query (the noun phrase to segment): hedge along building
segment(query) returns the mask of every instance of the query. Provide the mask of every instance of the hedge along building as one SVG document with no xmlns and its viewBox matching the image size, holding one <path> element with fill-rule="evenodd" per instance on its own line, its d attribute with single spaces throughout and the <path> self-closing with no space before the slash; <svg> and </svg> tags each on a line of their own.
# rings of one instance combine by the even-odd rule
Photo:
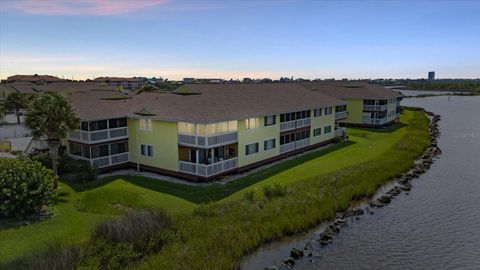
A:
<svg viewBox="0 0 480 270">
<path fill-rule="evenodd" d="M 345 119 L 341 120 L 341 123 L 345 124 L 363 126 L 372 126 L 379 127 L 388 125 L 398 120 L 400 115 L 400 103 L 402 98 L 401 94 L 381 86 L 364 82 L 307 82 L 300 84 L 304 87 L 320 94 L 332 96 L 344 100 L 347 104 L 347 115 Z"/>
<path fill-rule="evenodd" d="M 335 112 L 335 108 L 344 108 L 346 103 L 340 99 L 310 91 L 296 84 L 202 84 L 186 85 L 171 93 L 144 93 L 130 97 L 117 93 L 105 91 L 91 91 L 87 93 L 75 93 L 69 98 L 81 121 L 81 128 L 72 132 L 68 138 L 68 153 L 75 158 L 88 160 L 92 165 L 102 170 L 130 167 L 196 180 L 204 180 L 217 177 L 223 174 L 241 171 L 331 142 L 335 137 L 343 135 L 343 129 L 338 127 L 337 121 L 346 115 L 344 111 Z"/>
</svg>

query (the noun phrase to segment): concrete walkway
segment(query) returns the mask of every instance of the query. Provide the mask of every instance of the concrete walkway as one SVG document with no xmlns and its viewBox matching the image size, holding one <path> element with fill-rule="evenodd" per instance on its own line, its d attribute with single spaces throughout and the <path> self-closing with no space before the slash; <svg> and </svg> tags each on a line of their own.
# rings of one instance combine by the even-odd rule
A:
<svg viewBox="0 0 480 270">
<path fill-rule="evenodd" d="M 333 143 L 325 145 L 291 156 L 284 158 L 280 160 L 263 165 L 242 173 L 230 175 L 225 176 L 220 179 L 214 181 L 208 182 L 194 182 L 179 178 L 160 174 L 146 171 L 138 171 L 134 169 L 129 169 L 119 170 L 108 173 L 99 174 L 97 178 L 103 178 L 111 176 L 119 176 L 126 175 L 137 176 L 141 176 L 168 182 L 187 185 L 196 186 L 208 186 L 214 184 L 226 184 L 237 179 L 245 177 L 249 175 L 266 169 L 293 159 L 295 159 L 310 153 L 320 151 L 328 148 L 334 145 Z"/>
</svg>

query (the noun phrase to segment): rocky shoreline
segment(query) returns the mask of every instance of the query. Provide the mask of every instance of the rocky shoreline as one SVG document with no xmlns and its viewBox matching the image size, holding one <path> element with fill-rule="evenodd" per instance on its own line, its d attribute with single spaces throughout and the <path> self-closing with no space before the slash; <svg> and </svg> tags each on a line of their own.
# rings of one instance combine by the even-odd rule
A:
<svg viewBox="0 0 480 270">
<path fill-rule="evenodd" d="M 336 214 L 333 220 L 328 223 L 315 241 L 308 241 L 303 249 L 293 248 L 287 258 L 283 259 L 279 266 L 273 265 L 265 267 L 265 270 L 271 270 L 290 269 L 294 267 L 295 261 L 305 257 L 313 257 L 315 249 L 329 245 L 334 237 L 339 233 L 342 227 L 346 225 L 349 219 L 358 220 L 360 216 L 366 213 L 370 214 L 374 214 L 376 208 L 383 207 L 387 205 L 398 195 L 403 192 L 407 193 L 412 189 L 411 181 L 427 171 L 434 162 L 435 157 L 441 154 L 441 150 L 438 146 L 438 138 L 440 134 L 438 123 L 441 119 L 439 115 L 427 111 L 426 114 L 430 117 L 429 130 L 430 138 L 428 147 L 421 157 L 415 161 L 415 165 L 408 171 L 404 173 L 398 178 L 393 180 L 393 187 L 376 199 L 371 199 L 363 205 Z"/>
</svg>

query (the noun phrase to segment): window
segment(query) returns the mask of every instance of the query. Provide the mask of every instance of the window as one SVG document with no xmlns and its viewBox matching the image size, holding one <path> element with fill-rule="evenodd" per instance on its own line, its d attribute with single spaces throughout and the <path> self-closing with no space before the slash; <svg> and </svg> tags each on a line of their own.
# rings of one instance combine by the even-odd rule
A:
<svg viewBox="0 0 480 270">
<path fill-rule="evenodd" d="M 146 145 L 142 144 L 141 147 L 141 155 L 146 156 L 153 157 L 153 146 L 149 145 Z"/>
<path fill-rule="evenodd" d="M 265 140 L 264 143 L 264 148 L 265 152 L 267 150 L 274 149 L 275 147 L 276 141 L 275 139 L 271 139 L 269 140 Z"/>
<path fill-rule="evenodd" d="M 313 130 L 313 136 L 320 136 L 321 134 L 321 128 L 317 128 Z"/>
<path fill-rule="evenodd" d="M 327 125 L 329 126 L 325 126 L 324 129 L 324 133 L 326 134 L 331 132 L 331 125 Z"/>
<path fill-rule="evenodd" d="M 332 114 L 332 107 L 326 107 L 325 110 L 325 115 L 329 115 Z"/>
<path fill-rule="evenodd" d="M 314 112 L 314 117 L 317 117 L 322 116 L 322 110 L 320 107 L 319 109 L 315 109 Z"/>
<path fill-rule="evenodd" d="M 250 155 L 256 153 L 258 153 L 259 149 L 259 144 L 257 143 L 253 143 L 245 146 L 245 151 L 246 155 Z"/>
<path fill-rule="evenodd" d="M 245 120 L 246 124 L 246 129 L 254 129 L 259 127 L 259 119 L 257 118 L 250 118 Z"/>
<path fill-rule="evenodd" d="M 275 115 L 271 115 L 269 116 L 265 116 L 264 119 L 264 126 L 268 126 L 275 125 L 276 123 L 276 117 Z"/>
<path fill-rule="evenodd" d="M 140 119 L 140 129 L 143 130 L 151 130 L 153 129 L 152 120 L 150 119 Z"/>
</svg>

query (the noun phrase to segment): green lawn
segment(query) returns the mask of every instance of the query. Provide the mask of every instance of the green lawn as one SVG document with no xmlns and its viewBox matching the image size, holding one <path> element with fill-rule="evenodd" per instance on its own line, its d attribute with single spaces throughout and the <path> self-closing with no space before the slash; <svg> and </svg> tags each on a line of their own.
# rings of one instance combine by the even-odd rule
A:
<svg viewBox="0 0 480 270">
<path fill-rule="evenodd" d="M 93 224 L 103 219 L 117 216 L 130 208 L 161 207 L 173 216 L 188 241 L 184 243 L 173 243 L 157 256 L 148 261 L 145 268 L 170 268 L 176 263 L 165 261 L 168 256 L 179 258 L 183 255 L 190 258 L 177 264 L 176 268 L 191 268 L 195 263 L 197 268 L 222 268 L 230 266 L 246 252 L 264 242 L 315 224 L 339 208 L 350 202 L 352 196 L 371 192 L 386 179 L 398 173 L 397 168 L 391 172 L 378 171 L 378 166 L 394 166 L 400 162 L 393 157 L 391 162 L 384 156 L 393 155 L 407 160 L 403 166 L 398 165 L 398 170 L 402 170 L 413 161 L 412 156 L 402 156 L 406 136 L 413 136 L 417 129 L 424 128 L 426 119 L 421 112 L 407 111 L 401 115 L 401 123 L 383 130 L 355 129 L 349 127 L 348 132 L 351 141 L 338 144 L 324 150 L 313 152 L 296 159 L 285 162 L 226 184 L 214 184 L 207 186 L 194 186 L 171 183 L 137 176 L 126 176 L 105 178 L 85 185 L 60 184 L 58 200 L 54 208 L 54 216 L 44 221 L 19 227 L 7 223 L 2 226 L 0 232 L 0 262 L 43 248 L 47 243 L 58 241 L 70 243 L 86 241 Z M 288 188 L 291 196 L 269 202 L 262 199 L 262 188 L 275 183 L 279 183 Z M 346 180 L 355 175 L 356 170 L 365 170 L 376 181 L 372 183 L 364 183 L 359 180 L 355 185 Z M 265 220 L 273 221 L 277 215 L 298 216 L 293 222 L 281 221 L 271 224 Z M 214 265 L 207 262 L 200 264 L 194 259 L 212 255 L 216 261 Z M 252 203 L 246 202 L 244 194 L 247 190 L 254 190 L 256 200 Z M 417 148 L 426 145 L 426 141 L 415 142 Z M 248 233 L 250 227 L 254 228 L 264 224 L 264 226 Z M 184 246 L 190 246 L 191 256 L 181 252 L 189 252 Z M 225 237 L 235 239 L 236 243 L 229 243 Z M 420 126 L 408 127 L 414 122 Z M 218 247 L 208 245 L 220 242 Z M 340 180 L 330 184 L 331 179 Z M 422 137 L 426 130 L 420 130 Z M 307 201 L 303 199 L 309 197 L 313 198 Z M 325 209 L 317 207 L 324 204 Z M 348 189 L 347 194 L 341 192 Z"/>
<path fill-rule="evenodd" d="M 18 227 L 11 223 L 0 225 L 0 261 L 16 256 L 23 255 L 33 250 L 45 247 L 49 242 L 58 241 L 63 243 L 78 242 L 86 240 L 93 225 L 97 222 L 123 212 L 128 207 L 162 207 L 172 214 L 177 214 L 185 212 L 190 212 L 194 209 L 195 204 L 179 198 L 140 187 L 119 179 L 91 191 L 76 192 L 66 184 L 60 183 L 57 200 L 54 209 L 53 217 L 43 221 Z"/>
</svg>

